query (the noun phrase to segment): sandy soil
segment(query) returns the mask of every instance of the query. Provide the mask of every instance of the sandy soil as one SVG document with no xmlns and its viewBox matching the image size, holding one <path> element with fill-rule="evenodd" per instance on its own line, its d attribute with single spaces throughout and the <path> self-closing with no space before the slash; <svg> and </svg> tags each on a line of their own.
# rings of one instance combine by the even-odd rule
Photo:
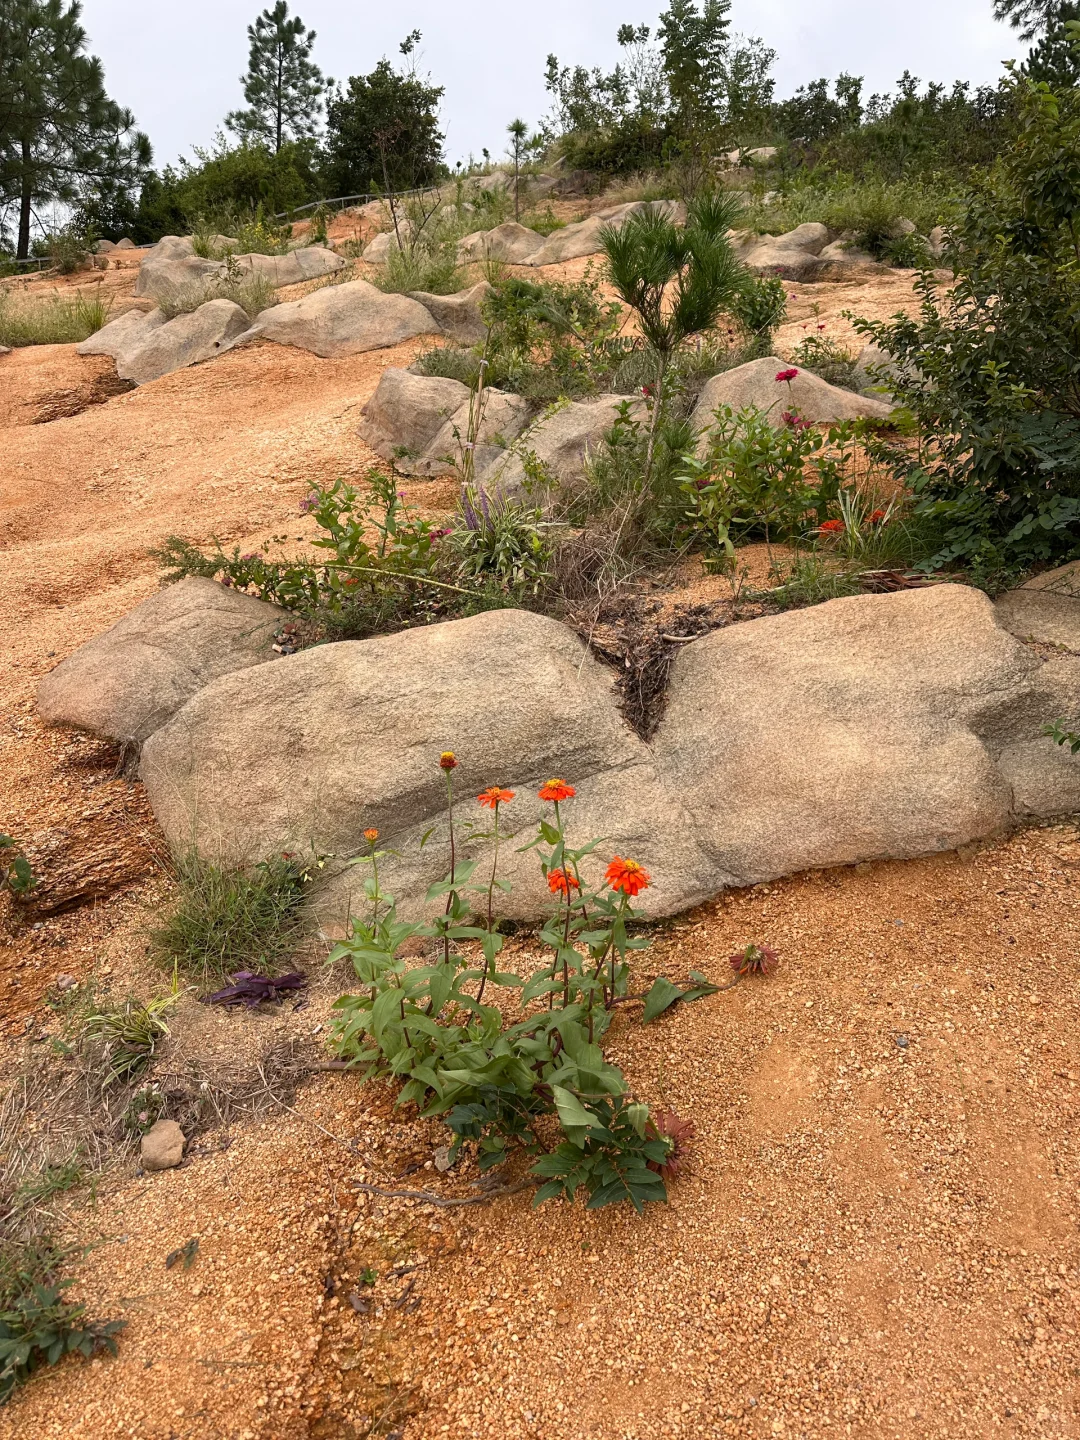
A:
<svg viewBox="0 0 1080 1440">
<path fill-rule="evenodd" d="M 1077 1048 L 1078 831 L 1063 826 L 1024 832 L 977 853 L 813 874 L 725 897 L 661 931 L 637 973 L 724 977 L 728 952 L 752 938 L 778 947 L 783 969 L 643 1028 L 620 1016 L 611 1047 L 641 1096 L 693 1119 L 699 1140 L 689 1173 L 647 1217 L 550 1205 L 532 1214 L 527 1194 L 459 1208 L 362 1195 L 355 1182 L 483 1199 L 471 1168 L 444 1178 L 430 1167 L 443 1130 L 393 1112 L 386 1092 L 331 1074 L 306 1085 L 290 1111 L 203 1137 L 181 1170 L 140 1179 L 126 1163 L 66 1207 L 71 1235 L 92 1244 L 79 1278 L 94 1313 L 127 1319 L 119 1357 L 46 1373 L 0 1413 L 0 1439 L 291 1440 L 370 1436 L 647 1440 L 663 1436 L 1078 1436 Z M 60 346 L 0 357 L 0 796 L 0 829 L 79 845 L 114 833 L 146 851 L 118 895 L 0 941 L 0 1003 L 9 1072 L 56 1026 L 41 998 L 60 973 L 145 993 L 162 984 L 146 962 L 146 928 L 163 892 L 152 820 L 106 748 L 41 729 L 32 706 L 38 676 L 155 589 L 156 568 L 146 552 L 170 533 L 245 544 L 308 533 L 296 509 L 311 482 L 361 474 L 372 458 L 354 434 L 359 409 L 386 365 L 407 363 L 415 346 L 335 362 L 269 346 L 236 352 L 50 424 L 31 423 L 49 396 L 99 376 L 103 363 Z M 912 301 L 908 280 L 892 275 L 860 286 L 795 287 L 788 346 L 813 322 L 841 334 L 843 308 L 885 315 Z M 310 1015 L 213 1017 L 214 1045 L 246 1054 L 284 1028 L 318 1045 L 327 1003 L 344 976 L 321 976 Z M 201 1249 L 192 1270 L 164 1269 L 164 1256 L 196 1235 Z M 436 504 L 447 499 L 418 481 L 413 493 Z"/>
</svg>

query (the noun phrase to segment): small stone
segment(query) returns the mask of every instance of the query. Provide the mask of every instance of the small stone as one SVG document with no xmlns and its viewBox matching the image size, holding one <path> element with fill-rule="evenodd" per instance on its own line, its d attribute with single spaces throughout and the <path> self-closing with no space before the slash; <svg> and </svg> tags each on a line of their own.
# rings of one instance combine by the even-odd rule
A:
<svg viewBox="0 0 1080 1440">
<path fill-rule="evenodd" d="M 443 1174 L 452 1168 L 453 1161 L 451 1159 L 451 1148 L 448 1144 L 436 1148 L 434 1152 L 434 1162 L 436 1170 Z"/>
<path fill-rule="evenodd" d="M 75 977 L 68 974 L 61 974 L 56 977 L 55 985 L 58 991 L 62 993 L 66 992 L 76 987 L 78 982 Z"/>
<path fill-rule="evenodd" d="M 899 1034 L 894 1037 L 896 1046 L 901 1049 L 907 1049 L 909 1045 L 908 1039 L 905 1035 Z"/>
<path fill-rule="evenodd" d="M 162 1119 L 156 1122 L 141 1140 L 140 1160 L 145 1171 L 159 1171 L 179 1166 L 183 1157 L 185 1137 L 178 1123 L 172 1120 Z"/>
</svg>

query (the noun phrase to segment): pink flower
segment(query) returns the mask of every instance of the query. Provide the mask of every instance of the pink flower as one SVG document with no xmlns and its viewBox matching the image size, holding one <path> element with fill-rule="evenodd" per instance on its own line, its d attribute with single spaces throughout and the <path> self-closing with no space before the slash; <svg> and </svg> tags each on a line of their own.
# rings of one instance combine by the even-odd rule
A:
<svg viewBox="0 0 1080 1440">
<path fill-rule="evenodd" d="M 797 368 L 790 368 L 781 371 L 776 374 L 775 379 L 777 383 L 785 382 L 789 383 L 797 377 L 800 373 Z"/>
</svg>

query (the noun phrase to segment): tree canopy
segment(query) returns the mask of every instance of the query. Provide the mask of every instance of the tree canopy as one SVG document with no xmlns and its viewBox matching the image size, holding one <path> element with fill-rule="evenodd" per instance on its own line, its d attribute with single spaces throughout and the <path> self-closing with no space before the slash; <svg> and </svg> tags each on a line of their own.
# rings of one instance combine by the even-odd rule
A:
<svg viewBox="0 0 1080 1440">
<path fill-rule="evenodd" d="M 101 61 L 86 53 L 86 34 L 80 22 L 82 4 L 53 0 L 5 0 L 0 7 L 0 210 L 15 211 L 17 222 L 17 255 L 24 258 L 29 252 L 31 227 L 36 207 L 55 200 L 72 202 L 93 197 L 115 198 L 118 192 L 140 184 L 153 158 L 147 137 L 135 129 L 134 117 L 106 95 Z"/>
</svg>

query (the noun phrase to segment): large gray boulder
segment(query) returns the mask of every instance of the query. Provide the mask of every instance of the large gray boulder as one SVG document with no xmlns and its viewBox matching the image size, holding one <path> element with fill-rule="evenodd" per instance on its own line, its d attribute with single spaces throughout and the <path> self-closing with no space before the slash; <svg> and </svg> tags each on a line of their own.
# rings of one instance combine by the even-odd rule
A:
<svg viewBox="0 0 1080 1440">
<path fill-rule="evenodd" d="M 199 257 L 194 254 L 192 237 L 167 236 L 146 252 L 140 265 L 134 289 L 135 297 L 148 297 L 160 303 L 177 301 L 210 284 L 221 276 L 224 268 L 222 262 Z"/>
<path fill-rule="evenodd" d="M 235 256 L 235 264 L 242 271 L 264 277 L 275 289 L 302 283 L 338 272 L 344 268 L 346 262 L 327 248 L 318 246 L 303 246 L 281 255 L 248 254 Z"/>
<path fill-rule="evenodd" d="M 539 501 L 558 492 L 565 496 L 581 488 L 589 455 L 597 449 L 616 421 L 624 396 L 586 402 L 561 402 L 546 412 L 527 430 L 520 434 L 509 452 L 490 463 L 478 477 L 487 489 L 501 492 L 514 498 L 532 497 Z M 634 410 L 639 412 L 642 403 L 635 401 Z"/>
<path fill-rule="evenodd" d="M 744 263 L 758 274 L 773 274 L 796 281 L 812 280 L 826 263 L 819 258 L 829 239 L 829 232 L 823 224 L 810 222 L 779 236 L 763 235 L 744 257 Z"/>
<path fill-rule="evenodd" d="M 468 403 L 469 391 L 467 386 L 453 379 L 414 375 L 408 370 L 393 367 L 383 370 L 375 392 L 362 409 L 358 434 L 382 459 L 399 461 L 420 459 L 448 420 Z"/>
<path fill-rule="evenodd" d="M 458 381 L 417 375 L 391 367 L 383 372 L 375 393 L 363 408 L 359 434 L 378 455 L 394 462 L 402 473 L 423 476 L 448 473 L 462 460 L 462 446 L 468 441 L 470 408 L 469 389 Z M 483 412 L 475 434 L 474 473 L 479 474 L 500 456 L 526 425 L 529 412 L 528 403 L 521 397 L 490 389 L 484 391 Z"/>
<path fill-rule="evenodd" d="M 148 342 L 153 332 L 166 323 L 166 317 L 159 308 L 146 313 L 140 309 L 131 309 L 103 327 L 77 346 L 77 355 L 106 355 L 115 360 L 118 368 L 126 364 L 132 356 Z"/>
<path fill-rule="evenodd" d="M 540 248 L 523 263 L 538 267 L 565 262 L 598 254 L 602 251 L 601 234 L 605 228 L 617 229 L 631 216 L 653 210 L 670 218 L 677 224 L 685 223 L 686 213 L 684 205 L 674 201 L 631 202 L 602 210 L 582 222 L 554 231 Z"/>
<path fill-rule="evenodd" d="M 401 858 L 388 860 L 385 879 L 409 914 L 421 907 L 426 887 L 447 869 L 445 791 L 437 757 L 449 747 L 458 755 L 457 795 L 470 796 L 495 783 L 519 794 L 506 811 L 505 873 L 516 885 L 506 913 L 533 918 L 548 900 L 534 859 L 516 853 L 540 812 L 535 790 L 550 775 L 563 775 L 579 792 L 566 814 L 574 841 L 607 837 L 587 867 L 590 881 L 614 852 L 643 862 L 653 877 L 643 905 L 653 915 L 673 913 L 731 886 L 753 884 L 804 869 L 934 852 L 993 836 L 1015 820 L 1080 809 L 1080 763 L 1038 733 L 1045 719 L 1080 713 L 1080 662 L 1068 656 L 1047 664 L 998 625 L 989 599 L 971 588 L 944 585 L 886 596 L 863 596 L 726 628 L 684 648 L 674 666 L 666 715 L 651 745 L 632 734 L 619 715 L 611 678 L 556 621 L 521 611 L 501 611 L 368 641 L 323 646 L 207 684 L 145 743 L 141 772 L 157 817 L 174 848 L 195 844 L 218 859 L 251 861 L 288 848 L 336 855 L 340 866 L 319 900 L 324 916 L 339 921 L 362 904 L 363 872 L 340 862 L 364 850 L 362 832 L 371 825 Z M 462 839 L 464 852 L 487 864 L 490 848 Z M 422 849 L 419 840 L 434 825 L 436 838 Z"/>
<path fill-rule="evenodd" d="M 892 413 L 892 407 L 880 400 L 831 385 L 809 371 L 789 365 L 778 357 L 770 356 L 740 366 L 711 378 L 704 388 L 692 416 L 692 425 L 701 432 L 710 426 L 717 409 L 726 405 L 736 412 L 752 407 L 767 415 L 776 430 L 784 426 L 784 413 L 796 413 L 803 419 L 817 424 L 862 418 L 885 419 Z M 777 374 L 798 368 L 798 375 L 790 382 L 776 381 Z"/>
<path fill-rule="evenodd" d="M 995 608 L 999 624 L 1021 639 L 1054 646 L 1080 655 L 1080 562 L 1073 562 L 1065 566 L 1036 576 L 1022 587 L 1002 595 L 997 601 Z M 1080 720 L 1080 711 L 1074 718 Z"/>
<path fill-rule="evenodd" d="M 1012 784 L 996 760 L 1016 741 L 1049 757 L 1051 742 L 1038 739 L 1038 715 L 1054 703 L 1037 658 L 995 624 L 993 606 L 981 591 L 946 584 L 892 595 L 857 597 L 726 628 L 685 648 L 673 668 L 668 707 L 652 749 L 666 788 L 681 797 L 715 865 L 715 885 L 752 883 L 801 870 L 887 856 L 912 856 L 958 846 L 999 832 L 1013 817 Z M 1006 762 L 1018 768 L 1020 753 Z"/>
<path fill-rule="evenodd" d="M 525 611 L 503 610 L 377 639 L 318 647 L 245 674 L 221 678 L 203 690 L 144 746 L 141 770 L 155 813 L 173 847 L 196 844 L 205 852 L 232 861 L 256 859 L 285 847 L 346 858 L 364 851 L 363 831 L 375 826 L 387 847 L 406 858 L 387 861 L 386 883 L 411 911 L 430 883 L 446 872 L 446 788 L 438 763 L 440 751 L 453 748 L 461 765 L 454 777 L 457 795 L 470 798 L 494 783 L 511 787 L 519 797 L 503 811 L 505 870 L 516 888 L 502 909 L 518 916 L 536 915 L 547 891 L 534 856 L 515 853 L 543 809 L 535 792 L 552 774 L 571 776 L 579 795 L 566 813 L 574 838 L 608 837 L 587 868 L 592 879 L 615 853 L 633 855 L 655 871 L 657 905 L 676 909 L 687 894 L 705 893 L 710 880 L 678 799 L 660 792 L 648 749 L 624 724 L 615 705 L 611 672 L 590 657 L 577 637 L 560 623 Z M 357 868 L 344 868 L 323 894 L 320 909 L 332 920 L 356 912 L 363 879 Z M 488 847 L 463 843 L 466 852 L 487 859 Z M 437 833 L 421 851 L 418 841 L 434 824 Z"/>
<path fill-rule="evenodd" d="M 385 264 L 391 252 L 400 249 L 399 232 L 402 239 L 406 239 L 412 231 L 407 222 L 399 222 L 398 231 L 390 229 L 375 236 L 364 249 L 362 257 L 366 263 L 380 265 Z"/>
<path fill-rule="evenodd" d="M 169 586 L 143 602 L 110 629 L 81 647 L 41 680 L 37 696 L 38 710 L 47 724 L 75 728 L 125 743 L 140 743 L 210 681 L 235 670 L 246 669 L 274 659 L 273 637 L 287 616 L 280 609 L 206 579 L 191 577 Z"/>
<path fill-rule="evenodd" d="M 486 338 L 488 328 L 482 313 L 482 305 L 486 298 L 495 293 L 493 287 L 485 280 L 468 289 L 449 295 L 437 295 L 426 292 L 409 292 L 410 297 L 428 310 L 444 333 L 458 344 L 466 346 L 482 343 Z"/>
<path fill-rule="evenodd" d="M 261 313 L 244 338 L 245 343 L 260 338 L 310 351 L 323 358 L 334 358 L 389 347 L 421 334 L 439 333 L 439 326 L 426 308 L 404 295 L 385 293 L 362 279 L 346 283 L 324 287 L 299 300 L 278 305 Z"/>
<path fill-rule="evenodd" d="M 507 222 L 489 230 L 478 231 L 466 236 L 459 242 L 457 256 L 459 264 L 477 263 L 488 259 L 514 265 L 531 263 L 530 257 L 543 248 L 545 241 L 542 235 L 515 222 Z"/>
<path fill-rule="evenodd" d="M 124 352 L 117 364 L 117 375 L 141 385 L 182 368 L 214 358 L 250 328 L 251 322 L 246 312 L 232 301 L 218 299 L 206 302 L 193 312 L 181 314 L 166 323 L 148 327 L 149 332 L 143 342 Z"/>
</svg>

